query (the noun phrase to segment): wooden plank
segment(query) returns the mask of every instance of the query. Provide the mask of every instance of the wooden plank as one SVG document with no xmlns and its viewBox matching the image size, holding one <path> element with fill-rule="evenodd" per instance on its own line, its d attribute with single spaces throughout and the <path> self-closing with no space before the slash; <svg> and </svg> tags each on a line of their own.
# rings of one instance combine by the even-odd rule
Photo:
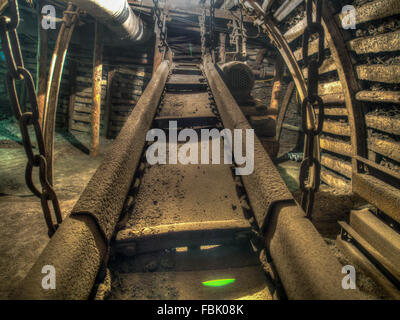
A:
<svg viewBox="0 0 400 320">
<path fill-rule="evenodd" d="M 348 123 L 345 123 L 337 121 L 329 121 L 325 120 L 324 123 L 323 128 L 323 132 L 341 136 L 346 136 L 350 137 L 351 133 L 350 127 Z"/>
<path fill-rule="evenodd" d="M 328 95 L 342 93 L 343 91 L 342 85 L 340 81 L 332 81 L 334 82 L 325 83 L 321 83 L 319 86 L 319 95 L 324 96 L 324 95 Z"/>
<path fill-rule="evenodd" d="M 340 105 L 345 104 L 345 98 L 343 93 L 338 93 L 340 94 L 329 94 L 321 97 L 324 102 L 325 105 Z"/>
<path fill-rule="evenodd" d="M 398 31 L 377 35 L 366 37 L 354 39 L 348 42 L 347 45 L 349 49 L 359 54 L 375 53 L 386 52 L 400 51 L 400 32 Z"/>
<path fill-rule="evenodd" d="M 367 114 L 366 117 L 366 123 L 368 127 L 382 131 L 388 133 L 398 135 L 400 135 L 400 118 L 398 117 L 394 117 L 382 115 L 372 114 Z"/>
<path fill-rule="evenodd" d="M 321 180 L 330 186 L 336 189 L 341 189 L 346 192 L 349 192 L 351 189 L 351 184 L 349 180 L 347 180 L 341 176 L 324 168 L 322 168 L 321 173 Z"/>
<path fill-rule="evenodd" d="M 390 65 L 376 64 L 374 65 L 361 65 L 356 67 L 356 71 L 359 79 L 362 80 L 366 80 L 376 82 L 391 83 L 393 84 L 400 83 L 400 65 Z"/>
<path fill-rule="evenodd" d="M 103 27 L 100 23 L 96 22 L 95 27 L 95 42 L 94 47 L 93 70 L 93 100 L 92 105 L 93 109 L 92 116 L 92 138 L 90 152 L 90 157 L 97 157 L 99 149 L 100 131 L 100 118 L 101 106 L 102 84 L 103 62 L 102 58 L 103 56 Z"/>
<path fill-rule="evenodd" d="M 84 122 L 88 124 L 88 125 L 91 124 L 92 120 L 92 116 L 91 114 L 83 113 L 74 113 L 73 116 L 73 121 L 75 121 Z M 100 119 L 104 119 L 104 115 L 102 115 L 101 114 Z"/>
<path fill-rule="evenodd" d="M 342 175 L 350 179 L 351 179 L 352 175 L 352 164 L 343 160 L 326 153 L 321 156 L 321 164 L 326 167 L 341 174 Z"/>
<path fill-rule="evenodd" d="M 370 102 L 381 103 L 379 102 L 386 103 L 395 103 L 400 104 L 400 91 L 361 91 L 356 94 L 356 99 L 359 101 Z"/>
<path fill-rule="evenodd" d="M 377 0 L 367 3 L 356 8 L 356 12 L 357 24 L 359 24 L 381 19 L 391 16 L 395 15 L 400 14 L 400 2 L 397 0 Z M 342 21 L 346 14 L 340 13 L 338 16 L 338 20 Z"/>
<path fill-rule="evenodd" d="M 355 173 L 353 173 L 353 191 L 373 205 L 398 222 L 400 222 L 400 191 L 396 188 L 392 186 L 387 184 L 380 180 L 370 175 Z"/>
<path fill-rule="evenodd" d="M 288 43 L 290 43 L 299 37 L 302 36 L 306 27 L 306 18 L 304 18 L 300 21 L 290 29 L 284 34 L 284 37 Z"/>
<path fill-rule="evenodd" d="M 359 234 L 351 226 L 341 220 L 339 223 L 342 228 L 370 255 L 375 262 L 383 267 L 389 274 L 395 278 L 400 282 L 400 270 L 396 267 L 392 263 L 367 241 Z"/>
<path fill-rule="evenodd" d="M 368 137 L 368 149 L 394 160 L 398 162 L 400 162 L 400 142 L 395 141 L 391 139 L 386 139 L 379 137 L 373 135 L 373 136 Z"/>
<path fill-rule="evenodd" d="M 325 106 L 324 111 L 325 116 L 345 117 L 348 117 L 348 110 L 345 108 L 338 108 Z M 320 114 L 319 113 L 318 109 L 315 110 L 316 114 Z"/>
<path fill-rule="evenodd" d="M 320 147 L 323 149 L 337 154 L 346 156 L 351 157 L 353 152 L 352 151 L 352 147 L 350 143 L 341 140 L 333 139 L 325 137 L 321 137 L 320 140 Z"/>
<path fill-rule="evenodd" d="M 283 21 L 286 17 L 292 13 L 304 0 L 286 0 L 276 11 L 274 14 L 274 18 L 279 22 Z"/>
</svg>

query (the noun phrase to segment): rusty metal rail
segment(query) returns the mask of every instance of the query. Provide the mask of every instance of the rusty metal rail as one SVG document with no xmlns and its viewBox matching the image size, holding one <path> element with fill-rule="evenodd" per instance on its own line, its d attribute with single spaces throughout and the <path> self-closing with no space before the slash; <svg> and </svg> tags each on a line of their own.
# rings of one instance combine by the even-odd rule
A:
<svg viewBox="0 0 400 320">
<path fill-rule="evenodd" d="M 109 249 L 109 243 L 113 235 L 136 170 L 141 158 L 147 132 L 150 128 L 164 88 L 169 71 L 169 62 L 165 61 L 160 65 L 110 151 L 94 175 L 69 216 L 60 227 L 26 277 L 11 298 L 20 299 L 44 299 L 48 300 L 69 299 L 89 299 L 97 277 L 101 277 L 102 266 L 106 265 Z M 41 272 L 44 265 L 53 265 L 57 271 L 57 290 L 44 290 L 41 284 L 43 275 Z"/>
<path fill-rule="evenodd" d="M 276 168 L 256 137 L 254 149 L 255 165 L 253 174 L 242 177 L 259 229 L 258 230 L 267 249 L 268 254 L 280 277 L 286 294 L 289 299 L 361 299 L 366 298 L 358 291 L 350 292 L 342 289 L 341 284 L 342 277 L 341 266 L 311 222 L 306 217 L 304 213 L 294 200 Z M 249 125 L 236 102 L 213 64 L 206 60 L 204 70 L 225 127 L 231 129 L 250 129 Z"/>
</svg>

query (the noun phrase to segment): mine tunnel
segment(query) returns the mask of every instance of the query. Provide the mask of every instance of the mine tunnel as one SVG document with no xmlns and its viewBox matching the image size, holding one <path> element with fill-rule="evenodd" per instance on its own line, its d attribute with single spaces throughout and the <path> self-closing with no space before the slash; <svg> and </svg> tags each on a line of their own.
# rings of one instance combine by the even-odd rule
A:
<svg viewBox="0 0 400 320">
<path fill-rule="evenodd" d="M 400 0 L 71 0 L 0 0 L 0 299 L 61 300 L 400 300 Z"/>
</svg>

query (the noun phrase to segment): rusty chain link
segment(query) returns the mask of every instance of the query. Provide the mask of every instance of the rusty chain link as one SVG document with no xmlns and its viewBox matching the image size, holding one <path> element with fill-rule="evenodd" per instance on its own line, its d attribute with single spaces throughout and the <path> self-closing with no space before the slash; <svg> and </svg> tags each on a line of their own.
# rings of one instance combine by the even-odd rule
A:
<svg viewBox="0 0 400 320">
<path fill-rule="evenodd" d="M 169 47 L 166 39 L 167 39 L 166 33 L 164 28 L 165 26 L 165 17 L 161 10 L 159 6 L 159 0 L 153 0 L 154 8 L 154 14 L 155 12 L 157 26 L 159 30 L 160 34 L 160 41 L 159 50 L 161 53 L 164 49 L 168 50 Z"/>
<path fill-rule="evenodd" d="M 315 194 L 319 189 L 321 182 L 320 176 L 321 170 L 318 148 L 318 138 L 322 131 L 324 120 L 324 102 L 318 94 L 319 76 L 319 70 L 324 60 L 324 49 L 325 33 L 322 24 L 322 0 L 315 0 L 316 14 L 316 18 L 313 22 L 313 0 L 306 0 L 306 13 L 307 25 L 304 32 L 302 48 L 304 67 L 308 68 L 307 95 L 302 103 L 302 127 L 305 134 L 305 141 L 304 158 L 301 165 L 300 172 L 300 188 L 302 192 L 302 207 L 308 218 L 312 219 L 312 213 L 314 205 Z M 308 57 L 310 36 L 317 33 L 319 43 L 317 56 L 313 58 Z M 319 109 L 317 121 L 316 124 L 315 106 Z"/>
<path fill-rule="evenodd" d="M 17 28 L 19 24 L 19 10 L 17 0 L 8 0 L 10 15 L 6 16 L 4 15 L 0 16 L 0 36 L 8 70 L 6 77 L 6 82 L 11 103 L 14 115 L 19 123 L 24 147 L 28 160 L 25 173 L 25 179 L 28 187 L 34 195 L 41 199 L 41 203 L 48 230 L 49 238 L 53 235 L 62 221 L 62 215 L 57 196 L 52 186 L 48 181 L 47 170 L 46 153 L 42 129 L 39 120 L 38 102 L 32 75 L 24 66 L 22 54 L 17 32 Z M 24 81 L 27 89 L 29 102 L 31 106 L 32 112 L 22 112 L 21 107 L 16 88 L 16 81 Z M 29 126 L 33 126 L 38 147 L 40 153 L 35 155 L 29 132 Z M 39 167 L 39 175 L 42 191 L 38 190 L 33 181 L 33 167 Z M 49 205 L 50 200 L 52 204 L 57 223 L 54 223 Z"/>
<path fill-rule="evenodd" d="M 201 37 L 201 48 L 202 56 L 204 57 L 206 53 L 206 48 L 207 46 L 206 41 L 207 43 L 206 36 L 206 24 L 205 26 L 206 18 L 206 14 L 205 1 L 203 0 L 204 1 L 200 1 L 201 9 L 202 9 L 202 13 L 199 17 L 199 22 Z"/>
<path fill-rule="evenodd" d="M 216 32 L 215 15 L 215 0 L 210 0 L 210 9 L 209 7 L 210 13 L 210 19 L 209 23 L 210 27 L 210 36 L 209 34 L 210 40 L 210 47 L 211 51 L 215 50 L 216 46 L 217 46 L 216 41 L 216 35 L 215 37 Z"/>
</svg>

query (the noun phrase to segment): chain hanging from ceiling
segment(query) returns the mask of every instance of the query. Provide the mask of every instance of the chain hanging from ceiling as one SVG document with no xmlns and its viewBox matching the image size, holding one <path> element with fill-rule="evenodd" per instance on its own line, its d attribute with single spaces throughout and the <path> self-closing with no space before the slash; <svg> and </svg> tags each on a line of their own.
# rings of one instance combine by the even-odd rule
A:
<svg viewBox="0 0 400 320">
<path fill-rule="evenodd" d="M 305 140 L 304 159 L 301 165 L 300 172 L 300 187 L 302 191 L 302 208 L 306 213 L 307 217 L 311 219 L 314 205 L 315 193 L 318 192 L 321 182 L 320 176 L 321 174 L 321 168 L 319 146 L 319 136 L 322 132 L 324 120 L 324 104 L 322 98 L 318 95 L 319 81 L 319 69 L 322 65 L 324 60 L 324 49 L 325 33 L 322 24 L 322 10 L 323 0 L 306 0 L 306 27 L 303 37 L 303 46 L 302 48 L 304 67 L 308 69 L 307 94 L 302 103 L 302 127 L 305 134 Z M 313 58 L 309 57 L 309 43 L 310 39 L 313 34 L 318 34 L 318 50 L 317 55 Z M 313 9 L 315 1 L 315 21 L 313 21 Z M 319 110 L 317 119 L 315 112 L 315 106 Z"/>
<path fill-rule="evenodd" d="M 210 49 L 213 53 L 216 48 L 216 31 L 215 12 L 215 0 L 210 0 L 210 9 L 209 7 L 210 13 L 210 18 L 209 22 L 210 28 L 209 32 L 210 42 Z"/>
<path fill-rule="evenodd" d="M 217 46 L 216 28 L 215 17 L 215 0 L 210 0 L 209 13 L 208 29 L 207 31 L 206 19 L 207 15 L 206 0 L 200 0 L 200 4 L 202 13 L 199 17 L 199 21 L 201 37 L 201 48 L 203 56 L 210 53 L 214 62 L 215 60 L 215 50 Z"/>
<path fill-rule="evenodd" d="M 26 184 L 35 196 L 41 199 L 41 204 L 48 229 L 49 238 L 53 235 L 62 222 L 62 215 L 58 199 L 53 187 L 49 182 L 47 171 L 46 153 L 43 133 L 41 125 L 39 121 L 39 113 L 38 102 L 33 78 L 30 72 L 25 68 L 18 36 L 17 31 L 20 19 L 17 0 L 8 0 L 9 8 L 9 16 L 2 15 L 0 18 L 0 36 L 8 70 L 6 77 L 6 82 L 15 118 L 18 120 L 20 127 L 23 144 L 28 160 L 25 175 Z M 32 111 L 30 112 L 22 112 L 20 103 L 16 88 L 16 81 L 24 81 L 28 94 L 27 94 Z M 30 135 L 29 125 L 33 127 L 39 152 L 35 156 Z M 41 185 L 41 191 L 38 190 L 33 181 L 33 167 L 39 168 L 39 178 Z M 49 205 L 50 201 L 52 204 L 57 223 L 54 223 Z"/>
<path fill-rule="evenodd" d="M 206 37 L 206 24 L 205 26 L 206 19 L 206 15 L 205 0 L 201 0 L 200 2 L 201 10 L 202 14 L 199 17 L 199 22 L 201 38 L 201 48 L 202 56 L 204 57 L 206 53 L 207 42 Z"/>
<path fill-rule="evenodd" d="M 229 23 L 227 27 L 233 29 L 230 35 L 230 44 L 236 47 L 236 54 L 234 59 L 237 61 L 246 61 L 247 55 L 247 31 L 244 25 L 244 21 L 243 10 L 240 6 L 240 17 L 232 19 Z"/>
<path fill-rule="evenodd" d="M 164 52 L 168 51 L 169 47 L 167 42 L 166 25 L 166 18 L 165 14 L 161 10 L 159 6 L 159 0 L 153 0 L 155 17 L 158 29 L 159 29 L 159 40 L 160 42 L 158 47 L 160 52 Z"/>
</svg>

